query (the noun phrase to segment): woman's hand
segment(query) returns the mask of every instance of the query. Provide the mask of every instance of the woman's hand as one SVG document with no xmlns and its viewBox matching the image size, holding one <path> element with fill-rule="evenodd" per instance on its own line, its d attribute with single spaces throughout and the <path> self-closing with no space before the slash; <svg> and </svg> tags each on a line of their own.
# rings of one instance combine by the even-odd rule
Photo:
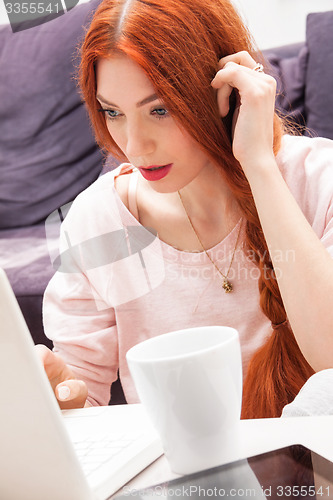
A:
<svg viewBox="0 0 333 500">
<path fill-rule="evenodd" d="M 233 89 L 237 89 L 237 107 L 233 119 L 233 154 L 242 166 L 246 175 L 268 159 L 274 158 L 273 147 L 273 126 L 276 89 L 276 83 L 274 78 L 264 73 L 252 70 L 256 67 L 256 61 L 246 52 L 241 52 L 222 58 L 219 62 L 220 68 L 212 82 L 212 86 L 217 90 L 217 97 L 220 114 L 223 118 L 229 113 L 229 99 Z"/>
<path fill-rule="evenodd" d="M 36 345 L 35 348 L 43 364 L 44 368 L 61 409 L 83 408 L 85 405 L 88 393 L 86 385 L 83 381 L 77 379 L 73 373 L 60 357 L 43 345 Z"/>
</svg>

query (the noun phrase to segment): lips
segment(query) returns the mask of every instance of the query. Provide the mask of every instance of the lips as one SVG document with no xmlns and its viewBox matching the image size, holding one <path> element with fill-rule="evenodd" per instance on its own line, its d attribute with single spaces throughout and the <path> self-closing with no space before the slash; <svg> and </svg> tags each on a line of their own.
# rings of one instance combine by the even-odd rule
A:
<svg viewBox="0 0 333 500">
<path fill-rule="evenodd" d="M 156 165 L 152 165 L 148 167 L 138 167 L 142 175 L 146 180 L 151 181 L 156 181 L 160 180 L 166 176 L 169 172 L 171 169 L 173 164 L 169 164 L 165 165 L 161 165 L 163 166 Z"/>
</svg>

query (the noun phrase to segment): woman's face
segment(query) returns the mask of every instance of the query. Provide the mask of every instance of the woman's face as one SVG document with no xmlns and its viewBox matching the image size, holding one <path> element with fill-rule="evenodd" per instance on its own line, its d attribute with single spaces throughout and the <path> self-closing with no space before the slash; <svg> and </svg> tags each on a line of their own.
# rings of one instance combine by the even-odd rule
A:
<svg viewBox="0 0 333 500">
<path fill-rule="evenodd" d="M 125 155 L 130 163 L 139 169 L 142 175 L 157 192 L 173 192 L 182 188 L 200 175 L 204 175 L 205 169 L 212 167 L 205 154 L 191 136 L 178 125 L 156 94 L 156 90 L 141 68 L 127 56 L 118 56 L 108 59 L 100 59 L 97 64 L 97 98 L 104 112 L 108 129 L 113 139 Z"/>
</svg>

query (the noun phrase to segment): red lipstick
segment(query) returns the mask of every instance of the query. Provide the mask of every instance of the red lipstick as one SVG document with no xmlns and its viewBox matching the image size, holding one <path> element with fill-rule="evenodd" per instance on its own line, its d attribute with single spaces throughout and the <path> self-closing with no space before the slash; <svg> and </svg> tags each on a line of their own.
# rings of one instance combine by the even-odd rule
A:
<svg viewBox="0 0 333 500">
<path fill-rule="evenodd" d="M 160 166 L 156 165 L 152 165 L 148 167 L 138 167 L 142 175 L 146 180 L 151 181 L 156 181 L 160 180 L 166 176 L 169 172 L 171 169 L 173 164 L 168 164 L 166 165 Z"/>
</svg>

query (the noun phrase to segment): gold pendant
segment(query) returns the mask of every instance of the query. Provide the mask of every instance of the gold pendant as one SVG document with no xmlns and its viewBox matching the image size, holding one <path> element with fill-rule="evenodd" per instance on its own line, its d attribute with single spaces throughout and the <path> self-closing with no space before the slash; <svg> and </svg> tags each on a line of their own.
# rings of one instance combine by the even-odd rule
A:
<svg viewBox="0 0 333 500">
<path fill-rule="evenodd" d="M 225 293 L 228 293 L 232 292 L 233 288 L 231 283 L 226 279 L 224 279 L 222 286 L 222 287 L 225 291 Z"/>
</svg>

